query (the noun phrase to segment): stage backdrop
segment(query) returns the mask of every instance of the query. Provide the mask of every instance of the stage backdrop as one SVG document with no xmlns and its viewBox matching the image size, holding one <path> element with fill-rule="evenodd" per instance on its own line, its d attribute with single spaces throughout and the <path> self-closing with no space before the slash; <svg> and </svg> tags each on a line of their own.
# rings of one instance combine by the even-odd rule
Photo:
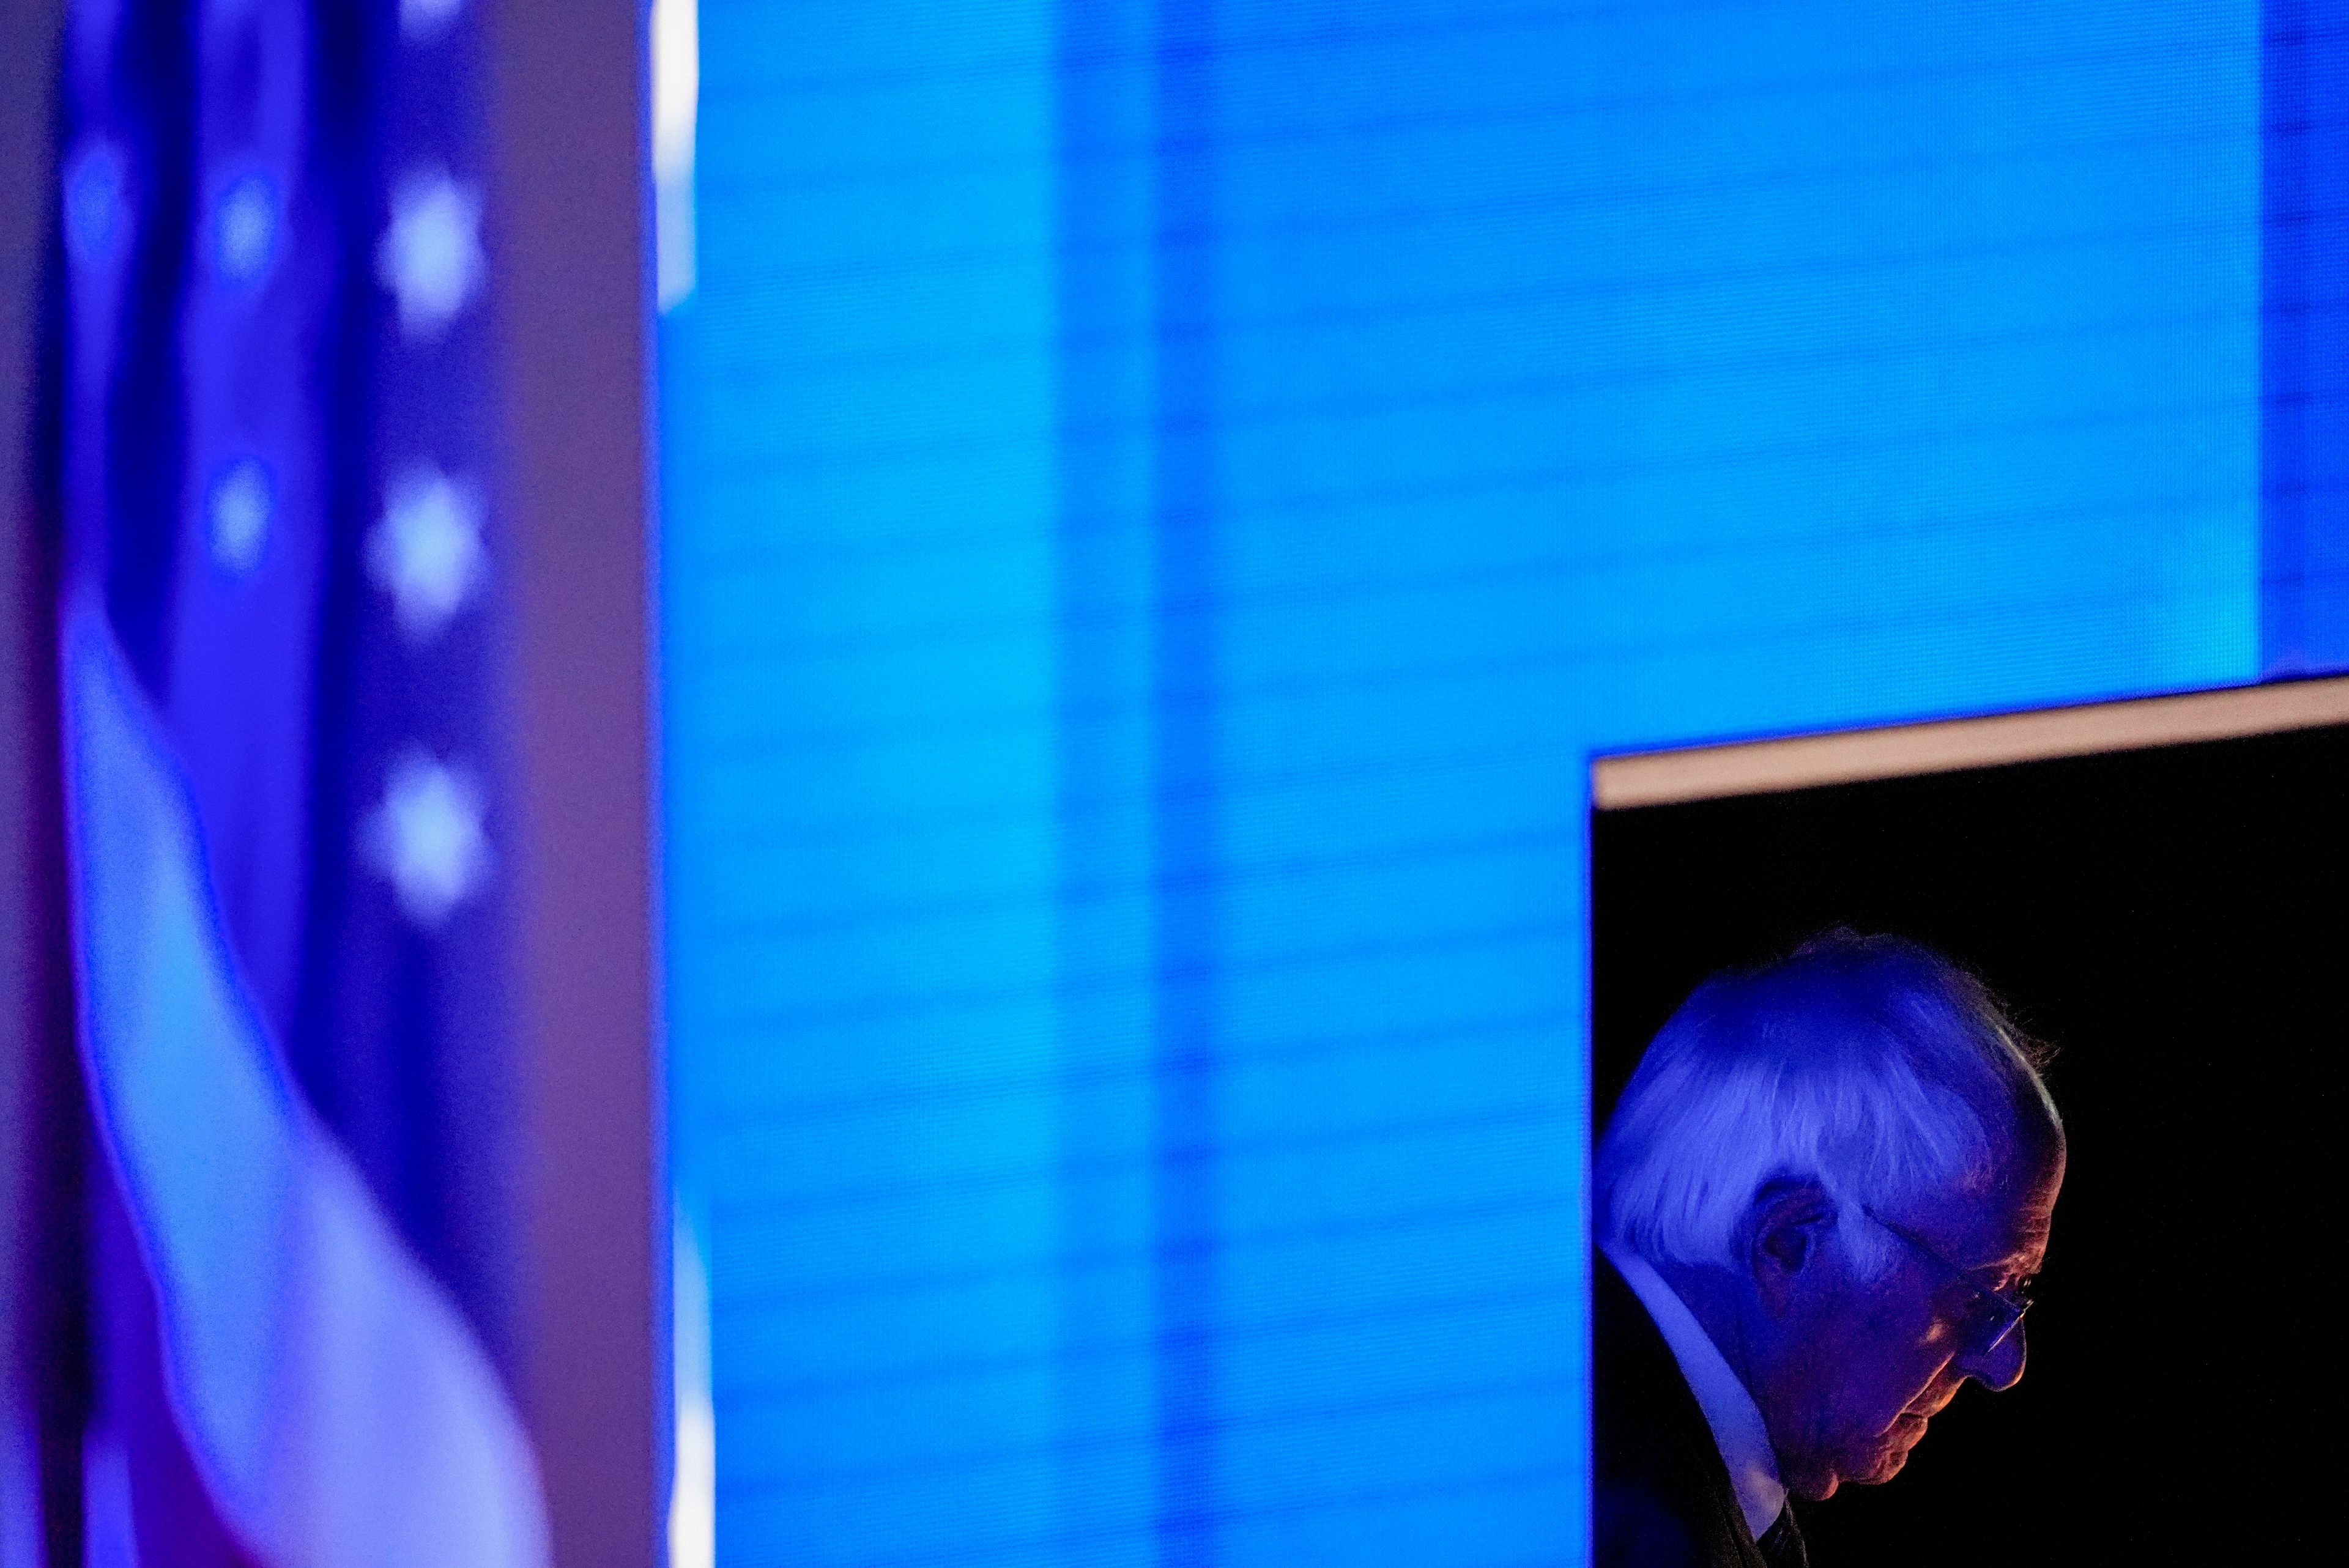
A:
<svg viewBox="0 0 2349 1568">
<path fill-rule="evenodd" d="M 2325 273 L 2339 130 L 2308 120 L 2338 62 L 2293 7 L 2249 4 L 699 4 L 698 129 L 667 162 L 662 354 L 667 985 L 684 1242 L 715 1429 L 716 1560 L 724 1564 L 1554 1564 L 1585 1551 L 1586 771 L 1592 752 L 2240 683 L 2341 662 L 2337 439 L 2337 289 Z"/>
</svg>

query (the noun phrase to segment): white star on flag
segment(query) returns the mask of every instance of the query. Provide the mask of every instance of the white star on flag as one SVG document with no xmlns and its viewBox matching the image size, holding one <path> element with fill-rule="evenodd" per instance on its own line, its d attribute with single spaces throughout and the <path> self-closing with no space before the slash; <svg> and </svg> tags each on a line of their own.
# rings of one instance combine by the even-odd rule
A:
<svg viewBox="0 0 2349 1568">
<path fill-rule="evenodd" d="M 397 298 L 403 330 L 411 337 L 433 337 L 466 306 L 478 287 L 486 262 L 478 234 L 482 203 L 477 192 L 438 171 L 412 173 L 403 181 L 392 196 L 392 216 L 378 253 L 379 275 Z"/>
<path fill-rule="evenodd" d="M 368 539 L 367 563 L 370 579 L 392 596 L 400 624 L 412 642 L 422 644 L 433 638 L 468 601 L 486 576 L 486 554 L 481 540 L 481 503 L 472 487 L 452 480 L 431 465 L 420 465 L 406 473 L 389 490 L 384 517 Z"/>
<path fill-rule="evenodd" d="M 400 8 L 401 26 L 404 36 L 412 42 L 429 42 L 446 28 L 462 8 L 463 0 L 401 0 Z"/>
<path fill-rule="evenodd" d="M 468 777 L 418 750 L 402 757 L 391 770 L 382 804 L 362 825 L 362 848 L 368 860 L 392 883 L 402 908 L 412 920 L 428 928 L 438 928 L 486 879 L 490 860 L 482 822 L 484 805 L 480 790 Z"/>
<path fill-rule="evenodd" d="M 214 233 L 216 264 L 222 276 L 236 284 L 254 284 L 265 277 L 275 256 L 280 217 L 276 191 L 264 175 L 250 174 L 233 182 L 219 199 L 215 211 Z"/>
<path fill-rule="evenodd" d="M 249 572 L 257 564 L 267 536 L 273 504 L 269 475 L 259 459 L 245 458 L 233 463 L 213 487 L 210 500 L 210 534 L 213 557 L 227 571 L 239 575 Z"/>
<path fill-rule="evenodd" d="M 64 230 L 67 249 L 77 260 L 88 264 L 111 261 L 118 254 L 129 215 L 124 193 L 129 175 L 121 151 L 110 142 L 94 139 L 76 154 L 67 170 L 64 206 Z"/>
</svg>

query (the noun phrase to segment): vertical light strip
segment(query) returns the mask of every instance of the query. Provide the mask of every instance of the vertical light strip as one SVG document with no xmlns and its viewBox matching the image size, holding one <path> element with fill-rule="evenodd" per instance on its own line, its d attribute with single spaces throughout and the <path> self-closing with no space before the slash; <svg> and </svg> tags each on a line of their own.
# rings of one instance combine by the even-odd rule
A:
<svg viewBox="0 0 2349 1568">
<path fill-rule="evenodd" d="M 665 314 L 691 294 L 696 279 L 694 167 L 698 92 L 698 0 L 654 0 L 651 15 L 653 110 L 652 155 L 656 205 L 656 280 L 658 309 Z"/>
<path fill-rule="evenodd" d="M 708 1276 L 703 1244 L 680 1203 L 675 1215 L 671 1312 L 672 1325 L 675 1455 L 668 1521 L 669 1568 L 713 1568 L 715 1542 L 715 1421 L 710 1374 L 710 1339 Z"/>
</svg>

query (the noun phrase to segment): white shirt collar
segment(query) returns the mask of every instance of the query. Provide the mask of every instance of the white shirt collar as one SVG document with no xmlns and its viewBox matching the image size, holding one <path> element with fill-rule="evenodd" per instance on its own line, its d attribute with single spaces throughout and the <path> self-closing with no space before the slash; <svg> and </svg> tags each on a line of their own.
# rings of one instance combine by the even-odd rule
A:
<svg viewBox="0 0 2349 1568">
<path fill-rule="evenodd" d="M 1778 1474 L 1775 1455 L 1761 1413 L 1749 1393 L 1687 1306 L 1645 1258 L 1613 1243 L 1599 1245 L 1645 1307 L 1673 1356 L 1708 1422 L 1751 1534 L 1757 1540 L 1773 1525 L 1786 1504 L 1787 1491 Z"/>
</svg>

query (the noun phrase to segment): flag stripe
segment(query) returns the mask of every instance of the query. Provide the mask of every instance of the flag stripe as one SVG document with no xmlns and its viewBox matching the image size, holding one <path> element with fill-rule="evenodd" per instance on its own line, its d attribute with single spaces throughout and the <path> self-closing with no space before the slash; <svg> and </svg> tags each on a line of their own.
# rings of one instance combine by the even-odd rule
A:
<svg viewBox="0 0 2349 1568">
<path fill-rule="evenodd" d="M 165 1363 L 181 1424 L 225 1519 L 274 1568 L 367 1568 L 444 1563 L 531 1568 L 547 1560 L 546 1530 L 530 1444 L 495 1371 L 462 1315 L 400 1241 L 346 1154 L 307 1110 L 232 962 L 212 906 L 185 781 L 103 618 L 85 598 L 66 608 L 61 646 L 70 830 L 86 1060 L 103 1145 L 124 1191 L 161 1303 Z"/>
</svg>

